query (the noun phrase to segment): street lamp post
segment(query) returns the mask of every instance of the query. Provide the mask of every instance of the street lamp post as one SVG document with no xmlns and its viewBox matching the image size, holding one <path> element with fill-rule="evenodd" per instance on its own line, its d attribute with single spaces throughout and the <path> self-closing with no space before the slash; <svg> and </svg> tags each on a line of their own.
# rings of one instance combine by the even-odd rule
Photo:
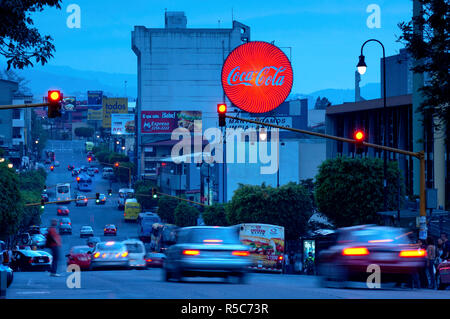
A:
<svg viewBox="0 0 450 319">
<path fill-rule="evenodd" d="M 367 66 L 365 62 L 365 58 L 363 54 L 363 49 L 365 45 L 369 42 L 376 42 L 380 44 L 382 48 L 383 58 L 383 113 L 384 131 L 383 146 L 387 146 L 387 125 L 388 127 L 387 118 L 387 113 L 386 90 L 386 75 L 385 52 L 385 48 L 383 44 L 378 40 L 374 39 L 370 39 L 363 43 L 361 50 L 361 54 L 359 57 L 359 61 L 357 67 L 358 72 L 362 75 L 366 72 Z M 384 162 L 383 171 L 383 191 L 384 211 L 387 211 L 387 151 L 383 149 L 383 158 Z"/>
<path fill-rule="evenodd" d="M 257 128 L 259 131 L 259 140 L 265 142 L 267 139 L 267 131 L 264 127 L 260 129 L 259 130 L 259 127 Z M 279 188 L 280 184 L 280 165 L 278 165 L 277 174 L 277 188 Z M 277 126 L 279 124 L 279 120 L 278 119 L 275 115 L 271 114 L 270 116 L 274 118 L 276 122 Z M 280 144 L 278 139 L 278 145 L 277 149 L 278 153 L 277 155 L 278 157 L 278 163 L 280 154 L 279 149 Z M 264 116 L 263 122 L 267 117 L 267 116 L 265 118 Z"/>
</svg>

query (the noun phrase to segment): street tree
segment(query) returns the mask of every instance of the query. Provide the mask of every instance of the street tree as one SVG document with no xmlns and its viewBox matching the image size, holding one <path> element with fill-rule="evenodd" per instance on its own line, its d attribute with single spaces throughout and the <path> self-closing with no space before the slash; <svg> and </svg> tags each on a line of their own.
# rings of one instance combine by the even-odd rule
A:
<svg viewBox="0 0 450 319">
<path fill-rule="evenodd" d="M 19 181 L 18 176 L 13 169 L 7 168 L 7 162 L 0 163 L 0 183 L 1 187 L 0 196 L 0 238 L 7 240 L 16 233 L 22 220 L 22 215 L 23 207 L 21 193 L 19 187 Z"/>
<path fill-rule="evenodd" d="M 178 204 L 179 200 L 166 196 L 161 196 L 158 201 L 158 211 L 157 213 L 161 219 L 165 222 L 170 224 L 174 224 L 175 222 L 175 210 Z"/>
<path fill-rule="evenodd" d="M 2 0 L 0 3 L 0 14 L 1 18 L 0 29 L 0 54 L 6 58 L 7 65 L 7 69 L 14 68 L 23 69 L 24 67 L 33 66 L 32 60 L 43 65 L 52 57 L 55 50 L 52 37 L 46 35 L 42 36 L 34 25 L 32 17 L 36 12 L 42 12 L 46 6 L 61 9 L 61 0 L 29 0 L 25 1 L 9 0 Z"/>
<path fill-rule="evenodd" d="M 181 227 L 196 226 L 197 224 L 197 217 L 198 219 L 200 213 L 198 209 L 192 206 L 186 202 L 184 201 L 180 201 L 176 207 L 174 213 L 174 219 L 175 225 Z"/>
<path fill-rule="evenodd" d="M 227 219 L 226 210 L 227 204 L 212 204 L 214 205 L 206 206 L 204 211 L 202 214 L 203 219 L 206 225 L 211 226 L 229 226 L 230 224 Z"/>
<path fill-rule="evenodd" d="M 152 187 L 153 188 L 157 187 L 155 182 L 147 181 L 139 181 L 134 184 L 135 194 L 135 196 L 137 200 L 142 207 L 147 209 L 152 208 L 158 206 L 158 200 L 153 198 L 151 195 L 152 191 Z"/>
<path fill-rule="evenodd" d="M 369 223 L 375 223 L 379 220 L 376 213 L 383 210 L 383 161 L 378 158 L 355 158 L 339 157 L 324 161 L 319 168 L 319 171 L 316 177 L 315 196 L 318 209 L 322 213 L 337 227 L 341 227 Z M 403 180 L 396 162 L 389 162 L 387 169 L 387 204 L 388 210 L 396 210 L 399 204 L 402 205 L 405 193 Z"/>
</svg>

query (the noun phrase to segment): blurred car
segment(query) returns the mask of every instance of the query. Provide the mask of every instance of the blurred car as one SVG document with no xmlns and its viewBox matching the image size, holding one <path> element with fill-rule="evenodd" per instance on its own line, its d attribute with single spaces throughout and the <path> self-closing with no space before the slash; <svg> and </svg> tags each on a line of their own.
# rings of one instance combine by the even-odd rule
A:
<svg viewBox="0 0 450 319">
<path fill-rule="evenodd" d="M 88 202 L 88 200 L 86 196 L 82 195 L 78 195 L 76 198 L 76 206 L 87 206 Z"/>
<path fill-rule="evenodd" d="M 91 259 L 90 268 L 92 270 L 96 268 L 103 267 L 123 267 L 128 268 L 129 266 L 128 252 L 124 243 L 120 242 L 109 241 L 111 242 L 103 242 L 97 243 L 91 255 Z"/>
<path fill-rule="evenodd" d="M 61 224 L 59 225 L 67 224 L 71 226 L 71 219 L 67 217 L 62 217 L 64 218 L 61 218 L 59 222 Z"/>
<path fill-rule="evenodd" d="M 95 171 L 94 168 L 88 168 L 87 170 L 87 174 L 92 177 L 93 176 L 95 175 Z"/>
<path fill-rule="evenodd" d="M 48 232 L 48 228 L 46 227 L 41 227 L 40 230 L 40 234 L 41 234 L 45 236 L 46 236 Z"/>
<path fill-rule="evenodd" d="M 142 241 L 134 239 L 130 239 L 123 241 L 123 242 L 127 248 L 129 261 L 129 266 L 133 268 L 140 268 L 142 269 L 146 267 L 145 254 L 146 254 L 145 247 Z"/>
<path fill-rule="evenodd" d="M 341 287 L 352 281 L 359 282 L 366 282 L 368 275 L 368 266 L 374 264 L 379 266 L 382 274 L 381 278 L 382 282 L 405 282 L 409 281 L 412 275 L 418 272 L 425 267 L 426 257 L 426 251 L 420 248 L 417 244 L 413 244 L 409 236 L 411 233 L 399 228 L 371 225 L 362 225 L 338 229 L 335 244 L 320 252 L 317 261 L 319 275 L 322 276 L 322 286 L 328 286 L 336 284 Z"/>
<path fill-rule="evenodd" d="M 29 227 L 28 232 L 31 235 L 40 234 L 40 227 L 41 226 L 33 225 Z"/>
<path fill-rule="evenodd" d="M 41 199 L 45 200 L 43 201 L 45 202 L 49 202 L 49 198 L 48 194 L 44 193 L 41 194 Z"/>
<path fill-rule="evenodd" d="M 79 170 L 75 168 L 74 168 L 71 173 L 73 177 L 74 175 L 74 177 L 78 175 L 79 175 Z"/>
<path fill-rule="evenodd" d="M 91 256 L 90 252 L 92 251 L 92 248 L 88 246 L 74 246 L 66 256 L 67 258 L 67 265 L 75 264 L 77 265 L 82 269 L 89 269 L 91 260 Z"/>
<path fill-rule="evenodd" d="M 64 234 L 70 234 L 71 236 L 72 232 L 72 226 L 68 224 L 60 224 L 59 227 L 59 234 L 63 235 Z"/>
<path fill-rule="evenodd" d="M 80 230 L 80 238 L 85 237 L 92 237 L 94 236 L 94 232 L 91 226 L 82 226 Z"/>
<path fill-rule="evenodd" d="M 101 242 L 101 241 L 99 237 L 91 237 L 87 240 L 86 245 L 92 248 L 94 248 L 97 243 Z"/>
<path fill-rule="evenodd" d="M 96 200 L 96 204 L 99 205 L 104 205 L 106 202 L 106 195 L 104 194 L 99 194 L 99 200 Z"/>
<path fill-rule="evenodd" d="M 177 242 L 166 250 L 166 258 L 163 265 L 164 271 L 164 279 L 167 281 L 172 278 L 180 280 L 184 277 L 198 276 L 217 277 L 237 277 L 240 283 L 244 283 L 247 270 L 251 263 L 248 249 L 239 240 L 238 231 L 232 227 L 197 226 L 193 227 L 179 228 Z"/>
<path fill-rule="evenodd" d="M 80 167 L 79 171 L 82 172 L 86 172 L 87 171 L 87 167 L 83 165 L 83 166 Z"/>
<path fill-rule="evenodd" d="M 74 169 L 74 166 L 69 164 L 68 166 L 68 170 L 71 171 Z"/>
<path fill-rule="evenodd" d="M 10 267 L 6 265 L 0 264 L 0 271 L 6 271 L 7 275 L 7 288 L 9 288 L 9 287 L 13 281 L 13 271 Z"/>
<path fill-rule="evenodd" d="M 450 287 L 450 260 L 445 260 L 440 263 L 439 264 L 436 269 L 436 285 L 437 289 L 441 290 L 445 290 L 449 285 Z"/>
<path fill-rule="evenodd" d="M 117 234 L 117 228 L 116 226 L 112 224 L 109 224 L 105 226 L 104 230 L 104 234 L 105 236 L 108 235 L 112 235 L 116 236 Z"/>
<path fill-rule="evenodd" d="M 99 173 L 99 169 L 95 167 L 94 169 L 94 173 L 97 174 Z"/>
<path fill-rule="evenodd" d="M 163 264 L 166 257 L 165 254 L 161 253 L 152 252 L 148 252 L 145 256 L 146 266 L 150 268 L 153 267 L 163 267 Z"/>
<path fill-rule="evenodd" d="M 55 161 L 54 164 L 55 167 L 59 167 L 60 166 L 60 162 L 59 161 Z"/>
<path fill-rule="evenodd" d="M 32 234 L 31 237 L 32 245 L 36 246 L 38 248 L 44 248 L 46 243 L 46 238 L 44 235 L 40 234 Z"/>
<path fill-rule="evenodd" d="M 44 251 L 26 249 L 22 250 L 12 251 L 12 260 L 10 266 L 15 271 L 24 271 L 39 270 L 43 271 L 50 270 L 52 261 L 52 255 Z"/>
<path fill-rule="evenodd" d="M 68 210 L 67 206 L 58 206 L 57 209 L 57 215 L 60 216 L 68 216 L 69 214 L 69 208 Z"/>
</svg>

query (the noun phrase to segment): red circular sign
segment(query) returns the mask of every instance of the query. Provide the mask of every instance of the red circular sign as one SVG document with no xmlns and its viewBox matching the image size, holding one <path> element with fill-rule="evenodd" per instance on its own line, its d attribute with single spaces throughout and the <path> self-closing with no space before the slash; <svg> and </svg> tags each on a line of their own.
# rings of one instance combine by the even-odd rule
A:
<svg viewBox="0 0 450 319">
<path fill-rule="evenodd" d="M 243 110 L 252 113 L 262 113 L 270 111 L 274 109 L 284 102 L 291 90 L 293 82 L 293 71 L 289 60 L 285 54 L 277 47 L 269 43 L 260 41 L 256 41 L 243 44 L 234 49 L 228 56 L 224 63 L 221 76 L 222 84 L 225 93 L 232 103 Z"/>
</svg>

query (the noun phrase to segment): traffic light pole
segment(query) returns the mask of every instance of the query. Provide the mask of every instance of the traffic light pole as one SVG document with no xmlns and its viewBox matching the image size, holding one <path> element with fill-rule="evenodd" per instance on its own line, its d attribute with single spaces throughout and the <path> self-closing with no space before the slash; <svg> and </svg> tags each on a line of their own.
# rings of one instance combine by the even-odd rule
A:
<svg viewBox="0 0 450 319">
<path fill-rule="evenodd" d="M 420 224 L 421 224 L 421 231 L 424 231 L 426 224 L 426 216 L 425 193 L 425 156 L 424 151 L 417 152 L 413 152 L 409 151 L 385 146 L 376 144 L 368 143 L 364 141 L 360 142 L 353 139 L 345 138 L 321 133 L 308 131 L 300 129 L 293 128 L 267 123 L 260 122 L 258 121 L 226 115 L 225 114 L 225 118 L 227 118 L 250 123 L 267 126 L 271 127 L 290 131 L 319 137 L 349 143 L 355 144 L 359 143 L 363 146 L 379 149 L 386 151 L 410 156 L 419 159 L 420 163 L 420 216 L 422 220 Z"/>
<path fill-rule="evenodd" d="M 8 105 L 0 105 L 0 110 L 9 109 L 26 108 L 31 108 L 40 107 L 49 106 L 49 103 L 36 103 L 34 104 L 26 104 Z"/>
</svg>

